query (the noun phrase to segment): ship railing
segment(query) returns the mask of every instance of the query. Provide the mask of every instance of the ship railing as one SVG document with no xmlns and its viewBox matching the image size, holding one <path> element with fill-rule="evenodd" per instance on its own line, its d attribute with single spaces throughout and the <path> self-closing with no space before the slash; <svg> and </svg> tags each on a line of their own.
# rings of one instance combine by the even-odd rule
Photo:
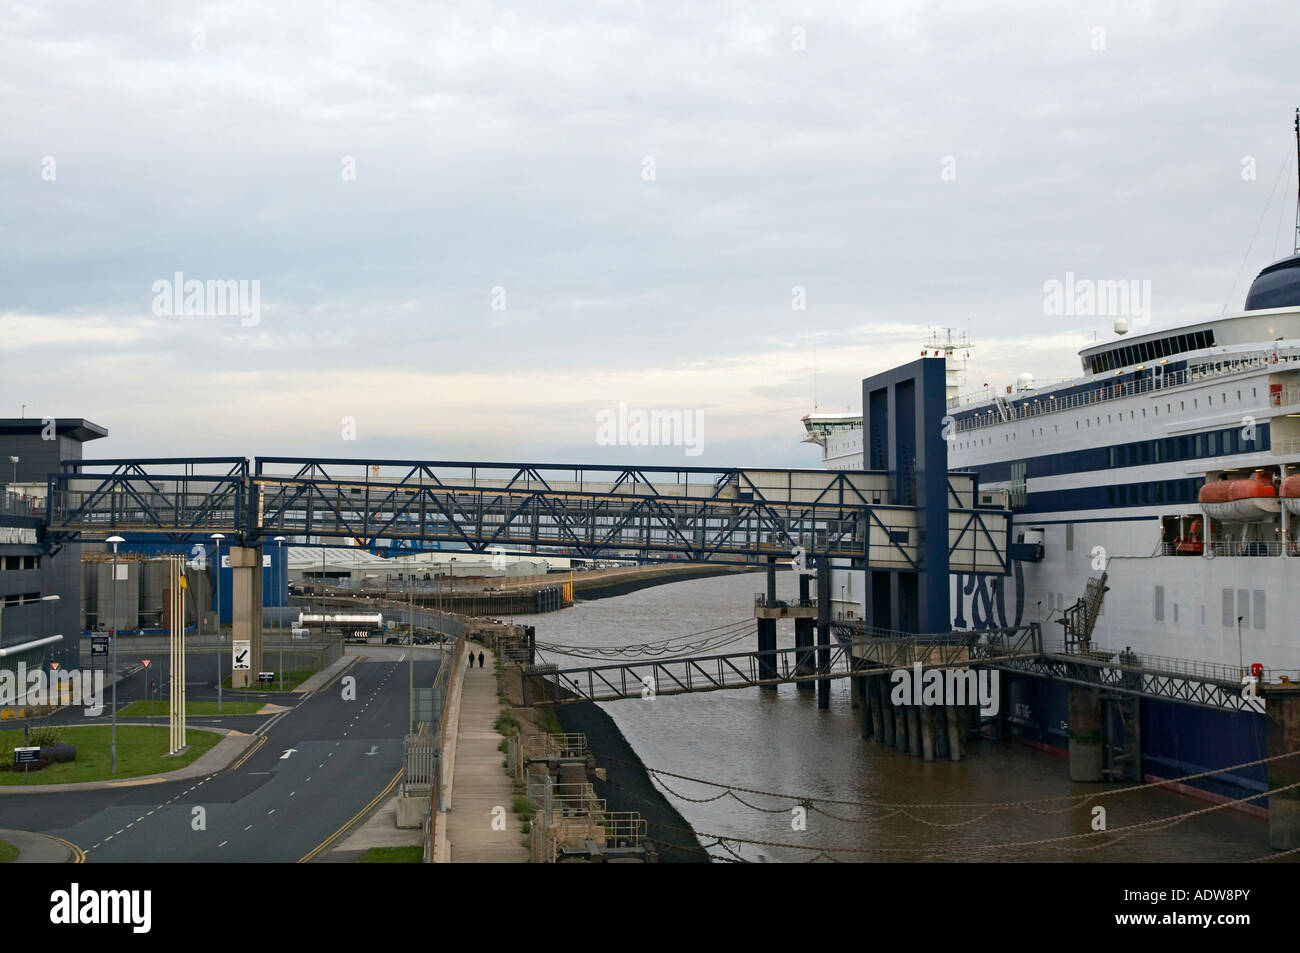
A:
<svg viewBox="0 0 1300 953">
<path fill-rule="evenodd" d="M 1270 394 L 1270 404 L 1274 407 L 1289 406 L 1295 404 L 1300 403 L 1300 386 L 1289 386 L 1287 387 L 1282 387 L 1280 391 L 1274 392 Z"/>
<path fill-rule="evenodd" d="M 755 592 L 754 602 L 755 608 L 817 607 L 817 601 L 811 598 L 802 600 L 798 598 L 788 599 L 774 599 L 769 603 L 765 592 Z"/>
<path fill-rule="evenodd" d="M 1158 549 L 1159 555 L 1168 556 L 1201 556 L 1207 554 L 1212 557 L 1247 557 L 1282 556 L 1286 545 L 1279 541 L 1216 541 L 1201 544 L 1201 548 L 1193 552 L 1187 550 L 1188 542 L 1162 542 Z M 1297 555 L 1295 546 L 1293 543 L 1289 554 Z"/>
<path fill-rule="evenodd" d="M 1276 541 L 1248 541 L 1216 540 L 1206 544 L 1205 550 L 1208 555 L 1216 557 L 1244 556 L 1280 556 L 1283 552 L 1283 543 Z"/>
<path fill-rule="evenodd" d="M 991 408 L 987 411 L 959 422 L 955 430 L 959 433 L 1014 420 L 1020 420 L 1104 403 L 1114 400 L 1176 387 L 1186 383 L 1188 379 L 1186 370 L 1164 374 L 1158 387 L 1152 378 L 1110 385 L 1104 383 L 1082 392 L 1059 397 L 1052 394 L 1019 397 L 998 395 L 994 398 L 998 409 Z"/>
<path fill-rule="evenodd" d="M 1119 669 L 1147 674 L 1185 677 L 1210 682 L 1239 685 L 1248 677 L 1256 677 L 1259 684 L 1276 683 L 1285 680 L 1300 682 L 1300 671 L 1269 668 L 1251 663 L 1244 663 L 1237 665 L 1116 650 L 1094 646 L 1087 654 L 1088 658 Z M 1061 651 L 1051 653 L 1061 655 L 1078 655 L 1067 651 L 1062 647 Z"/>
</svg>

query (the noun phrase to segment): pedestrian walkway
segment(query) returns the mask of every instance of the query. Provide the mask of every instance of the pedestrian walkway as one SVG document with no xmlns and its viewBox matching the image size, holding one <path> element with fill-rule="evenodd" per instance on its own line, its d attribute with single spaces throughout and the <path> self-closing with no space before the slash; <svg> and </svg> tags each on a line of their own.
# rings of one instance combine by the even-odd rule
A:
<svg viewBox="0 0 1300 953">
<path fill-rule="evenodd" d="M 504 754 L 497 749 L 502 737 L 493 726 L 502 708 L 498 700 L 494 655 L 483 648 L 484 668 L 477 664 L 478 645 L 471 645 L 475 655 L 475 666 L 464 673 L 456 737 L 455 759 L 448 812 L 445 816 L 451 863 L 523 863 L 529 860 L 529 850 L 525 847 L 521 820 L 512 811 L 513 788 L 503 766 Z M 493 808 L 504 809 L 505 830 L 493 830 Z"/>
<path fill-rule="evenodd" d="M 15 863 L 56 863 L 81 862 L 84 858 L 84 854 L 68 842 L 51 836 L 33 832 L 0 829 L 0 841 L 7 842 L 19 850 Z"/>
</svg>

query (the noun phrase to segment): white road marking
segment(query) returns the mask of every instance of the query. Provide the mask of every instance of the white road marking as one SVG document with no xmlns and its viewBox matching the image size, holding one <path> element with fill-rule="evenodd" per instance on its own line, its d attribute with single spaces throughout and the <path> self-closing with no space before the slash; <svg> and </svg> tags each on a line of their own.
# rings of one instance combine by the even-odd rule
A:
<svg viewBox="0 0 1300 953">
<path fill-rule="evenodd" d="M 228 842 L 228 841 L 229 840 L 221 842 L 218 846 L 218 848 L 224 847 Z"/>
<path fill-rule="evenodd" d="M 273 808 L 266 813 L 270 815 L 275 813 L 275 809 Z"/>
<path fill-rule="evenodd" d="M 244 828 L 245 831 L 250 830 L 253 825 L 250 824 Z"/>
</svg>

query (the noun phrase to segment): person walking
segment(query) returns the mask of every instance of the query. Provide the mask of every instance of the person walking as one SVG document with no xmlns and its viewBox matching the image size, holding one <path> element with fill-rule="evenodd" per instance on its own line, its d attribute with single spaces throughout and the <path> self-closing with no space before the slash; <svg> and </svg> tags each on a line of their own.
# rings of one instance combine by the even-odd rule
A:
<svg viewBox="0 0 1300 953">
<path fill-rule="evenodd" d="M 479 665 L 480 669 L 484 667 L 484 655 L 482 651 L 478 652 L 478 657 Z"/>
<path fill-rule="evenodd" d="M 473 669 L 474 659 L 474 654 L 471 652 L 468 654 L 469 668 Z"/>
</svg>

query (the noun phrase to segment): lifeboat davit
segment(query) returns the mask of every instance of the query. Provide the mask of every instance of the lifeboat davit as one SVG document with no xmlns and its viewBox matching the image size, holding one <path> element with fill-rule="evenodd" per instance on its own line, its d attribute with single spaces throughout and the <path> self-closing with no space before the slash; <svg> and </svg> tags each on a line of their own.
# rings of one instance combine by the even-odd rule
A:
<svg viewBox="0 0 1300 953">
<path fill-rule="evenodd" d="M 1251 478 L 1208 482 L 1200 489 L 1198 498 L 1202 511 L 1210 518 L 1227 523 L 1249 523 L 1265 521 L 1276 517 L 1280 512 L 1282 501 L 1278 499 L 1271 477 L 1263 472 L 1254 474 Z M 1300 492 L 1300 484 L 1295 488 Z"/>
<path fill-rule="evenodd" d="M 1291 475 L 1282 480 L 1279 489 L 1282 505 L 1291 515 L 1300 515 L 1300 475 Z"/>
</svg>

